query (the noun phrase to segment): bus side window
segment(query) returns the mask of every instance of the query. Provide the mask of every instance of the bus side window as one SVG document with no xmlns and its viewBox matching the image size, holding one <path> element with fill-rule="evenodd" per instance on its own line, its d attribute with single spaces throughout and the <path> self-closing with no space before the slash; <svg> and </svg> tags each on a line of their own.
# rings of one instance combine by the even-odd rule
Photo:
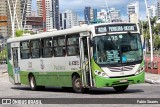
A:
<svg viewBox="0 0 160 107">
<path fill-rule="evenodd" d="M 31 50 L 31 58 L 40 58 L 41 54 L 40 53 L 40 40 L 38 39 L 39 40 L 34 40 L 30 41 L 30 42 L 31 48 L 30 46 Z"/>
<path fill-rule="evenodd" d="M 20 42 L 20 49 L 21 59 L 29 59 L 30 57 L 30 50 L 29 41 L 22 41 L 24 42 Z"/>
<path fill-rule="evenodd" d="M 42 57 L 52 57 L 53 56 L 53 52 L 52 43 L 52 41 L 53 43 L 52 38 L 44 38 L 46 39 L 42 39 Z"/>
<path fill-rule="evenodd" d="M 72 56 L 79 55 L 79 34 L 70 34 L 72 35 L 67 35 L 67 54 L 68 56 Z"/>
<path fill-rule="evenodd" d="M 61 36 L 53 38 L 53 46 L 54 50 L 53 53 L 54 51 L 54 56 L 57 57 L 65 56 L 66 54 L 66 43 L 65 36 Z"/>
</svg>

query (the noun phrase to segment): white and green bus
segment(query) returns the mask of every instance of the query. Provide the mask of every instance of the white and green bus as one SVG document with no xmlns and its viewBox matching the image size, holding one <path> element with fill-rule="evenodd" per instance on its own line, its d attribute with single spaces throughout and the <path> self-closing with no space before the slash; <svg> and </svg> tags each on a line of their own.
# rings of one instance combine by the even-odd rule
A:
<svg viewBox="0 0 160 107">
<path fill-rule="evenodd" d="M 19 84 L 30 85 L 31 90 L 37 90 L 48 86 L 59 87 L 72 87 L 75 92 L 83 92 L 91 88 L 113 87 L 117 91 L 123 91 L 127 89 L 128 85 L 133 84 L 138 84 L 144 82 L 144 65 L 142 45 L 141 40 L 139 28 L 137 24 L 133 23 L 103 23 L 99 24 L 89 25 L 84 25 L 63 30 L 57 30 L 50 32 L 46 32 L 38 34 L 8 39 L 7 43 L 8 51 L 8 69 L 9 79 L 14 85 Z"/>
</svg>

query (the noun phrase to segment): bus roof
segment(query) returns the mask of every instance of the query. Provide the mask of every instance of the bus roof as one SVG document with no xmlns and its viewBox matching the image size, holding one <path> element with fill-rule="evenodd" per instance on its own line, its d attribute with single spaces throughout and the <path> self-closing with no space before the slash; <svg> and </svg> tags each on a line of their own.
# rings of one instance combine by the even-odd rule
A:
<svg viewBox="0 0 160 107">
<path fill-rule="evenodd" d="M 40 38 L 44 38 L 58 36 L 70 34 L 77 33 L 81 32 L 90 31 L 96 26 L 104 25 L 108 25 L 121 24 L 134 24 L 136 23 L 131 23 L 117 22 L 119 23 L 115 22 L 117 23 L 102 23 L 90 25 L 83 25 L 74 27 L 67 29 L 62 30 L 58 30 L 50 32 L 45 32 L 33 35 L 27 36 L 17 37 L 13 38 L 9 38 L 7 41 L 7 43 L 22 41 L 31 40 Z"/>
<path fill-rule="evenodd" d="M 13 38 L 9 38 L 7 41 L 8 43 L 13 42 L 22 41 L 35 39 L 42 38 L 52 37 L 57 36 L 71 34 L 81 32 L 90 31 L 90 27 L 87 25 L 83 25 L 81 26 L 75 27 L 67 29 L 62 30 L 58 30 L 50 32 L 45 32 L 41 33 L 28 36 L 17 37 Z"/>
</svg>

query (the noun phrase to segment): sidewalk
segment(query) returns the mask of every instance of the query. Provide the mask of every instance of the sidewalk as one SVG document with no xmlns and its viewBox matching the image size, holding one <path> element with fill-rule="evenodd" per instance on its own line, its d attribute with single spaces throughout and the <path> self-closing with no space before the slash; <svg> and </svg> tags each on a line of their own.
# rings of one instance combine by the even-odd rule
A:
<svg viewBox="0 0 160 107">
<path fill-rule="evenodd" d="M 153 74 L 146 72 L 145 73 L 145 81 L 146 83 L 155 84 L 160 84 L 160 74 Z"/>
<path fill-rule="evenodd" d="M 2 77 L 2 75 L 7 73 L 7 70 L 3 70 L 5 71 L 0 71 L 0 77 Z"/>
</svg>

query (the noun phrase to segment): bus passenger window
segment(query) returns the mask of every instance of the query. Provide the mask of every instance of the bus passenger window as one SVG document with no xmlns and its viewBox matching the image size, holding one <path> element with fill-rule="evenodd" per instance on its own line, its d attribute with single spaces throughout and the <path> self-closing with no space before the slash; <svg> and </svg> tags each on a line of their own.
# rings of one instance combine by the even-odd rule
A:
<svg viewBox="0 0 160 107">
<path fill-rule="evenodd" d="M 21 59 L 29 59 L 30 57 L 30 52 L 29 41 L 24 41 L 20 43 L 20 49 Z"/>
<path fill-rule="evenodd" d="M 57 57 L 65 56 L 66 54 L 66 47 L 65 42 L 66 44 L 65 40 L 65 36 L 59 36 L 61 37 L 57 37 L 53 38 L 54 50 L 54 56 Z"/>
<path fill-rule="evenodd" d="M 52 48 L 52 38 L 44 38 L 46 39 L 42 39 L 42 57 L 52 57 L 53 53 Z"/>
<path fill-rule="evenodd" d="M 67 35 L 67 55 L 70 56 L 79 55 L 79 34 L 74 34 L 70 35 Z"/>
<path fill-rule="evenodd" d="M 40 40 L 34 40 L 30 42 L 31 46 L 31 58 L 40 58 Z"/>
</svg>

